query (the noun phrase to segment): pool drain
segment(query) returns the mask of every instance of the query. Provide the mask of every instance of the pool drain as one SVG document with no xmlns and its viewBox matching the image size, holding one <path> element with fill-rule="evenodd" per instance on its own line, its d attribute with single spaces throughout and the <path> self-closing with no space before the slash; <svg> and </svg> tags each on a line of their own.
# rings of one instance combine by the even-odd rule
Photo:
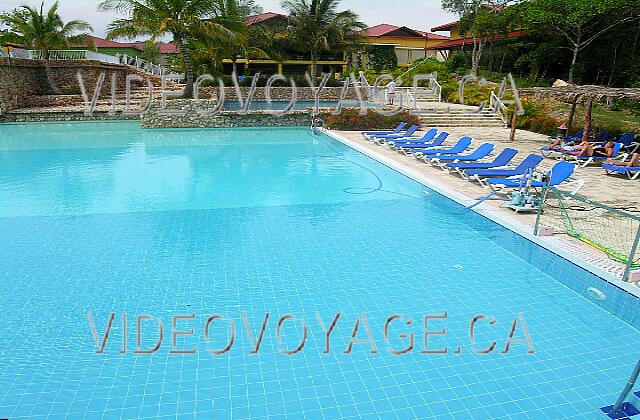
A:
<svg viewBox="0 0 640 420">
<path fill-rule="evenodd" d="M 601 291 L 600 290 L 593 287 L 591 287 L 587 289 L 587 291 L 588 295 L 592 298 L 599 301 L 603 301 L 606 299 L 606 295 Z"/>
</svg>

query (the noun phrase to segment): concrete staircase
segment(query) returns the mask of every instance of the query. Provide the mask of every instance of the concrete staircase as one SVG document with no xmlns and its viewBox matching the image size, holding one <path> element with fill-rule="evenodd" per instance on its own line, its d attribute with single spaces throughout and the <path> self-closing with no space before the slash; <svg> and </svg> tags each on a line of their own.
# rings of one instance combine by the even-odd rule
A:
<svg viewBox="0 0 640 420">
<path fill-rule="evenodd" d="M 418 103 L 419 109 L 411 112 L 419 117 L 421 121 L 425 126 L 434 127 L 504 127 L 505 125 L 502 119 L 490 109 L 484 109 L 479 112 L 473 112 L 478 110 L 477 107 L 437 102 L 436 98 L 436 102 L 432 101 L 427 102 L 422 100 Z"/>
<path fill-rule="evenodd" d="M 64 110 L 75 111 L 85 110 L 85 104 L 82 95 L 78 94 L 73 94 L 69 95 L 43 95 L 31 97 L 32 105 L 28 110 L 34 110 L 38 109 L 52 111 Z M 130 95 L 130 110 L 137 110 L 146 105 L 148 98 L 148 92 L 146 87 L 132 87 Z M 95 110 L 98 111 L 107 111 L 111 109 L 112 105 L 112 101 L 111 92 L 105 93 L 103 90 L 97 100 Z M 115 107 L 117 111 L 121 111 L 125 110 L 127 105 L 126 96 L 126 91 L 120 88 L 116 93 Z M 152 100 L 159 100 L 161 97 L 162 90 L 159 86 L 154 86 Z M 180 85 L 175 84 L 168 86 L 166 90 L 176 92 L 184 88 Z M 93 92 L 87 92 L 91 99 Z M 23 111 L 26 109 L 22 109 L 17 111 Z"/>
</svg>

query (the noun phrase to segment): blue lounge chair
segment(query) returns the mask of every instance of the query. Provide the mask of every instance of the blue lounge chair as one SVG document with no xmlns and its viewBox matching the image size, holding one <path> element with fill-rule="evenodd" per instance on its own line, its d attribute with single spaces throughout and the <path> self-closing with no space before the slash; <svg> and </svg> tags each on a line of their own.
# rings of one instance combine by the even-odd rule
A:
<svg viewBox="0 0 640 420">
<path fill-rule="evenodd" d="M 388 142 L 390 148 L 394 148 L 399 150 L 403 148 L 409 149 L 414 148 L 425 148 L 442 145 L 449 136 L 449 132 L 441 132 L 437 137 L 430 142 L 423 142 L 419 141 L 413 142 L 408 141 L 397 143 Z"/>
<path fill-rule="evenodd" d="M 417 125 L 412 125 L 405 133 L 397 134 L 387 134 L 381 135 L 369 136 L 370 139 L 385 139 L 389 140 L 394 139 L 398 139 L 412 136 L 420 127 Z"/>
<path fill-rule="evenodd" d="M 438 132 L 437 128 L 430 128 L 421 138 L 409 138 L 411 137 L 396 139 L 389 140 L 382 138 L 374 138 L 373 141 L 378 144 L 381 145 L 386 143 L 390 145 L 400 142 L 414 143 L 415 142 L 423 142 L 425 143 L 431 141 L 435 137 Z"/>
<path fill-rule="evenodd" d="M 505 148 L 492 162 L 463 162 L 449 163 L 442 169 L 449 170 L 453 169 L 461 174 L 466 170 L 473 169 L 489 169 L 507 166 L 517 154 L 518 150 L 510 148 Z"/>
<path fill-rule="evenodd" d="M 443 167 L 450 162 L 473 162 L 484 158 L 494 151 L 495 145 L 490 143 L 484 143 L 475 150 L 469 154 L 465 155 L 459 154 L 444 155 L 440 155 L 433 157 L 424 157 L 425 162 L 431 163 L 432 165 L 437 166 Z"/>
<path fill-rule="evenodd" d="M 449 148 L 438 148 L 430 147 L 432 148 L 414 149 L 409 149 L 404 152 L 406 154 L 411 154 L 410 151 L 412 151 L 417 160 L 427 156 L 443 154 L 449 155 L 452 154 L 458 154 L 463 152 L 470 146 L 473 141 L 471 137 L 466 136 L 461 138 L 460 138 L 456 144 Z M 428 162 L 428 159 L 422 159 L 426 162 Z"/>
<path fill-rule="evenodd" d="M 634 167 L 618 165 L 607 163 L 603 163 L 602 167 L 607 175 L 614 174 L 618 174 L 627 175 L 628 179 L 634 180 L 640 176 L 640 167 Z"/>
<path fill-rule="evenodd" d="M 591 163 L 603 162 L 610 158 L 615 158 L 620 157 L 620 153 L 623 146 L 623 143 L 615 143 L 613 150 L 613 153 L 611 157 L 601 156 L 578 156 L 567 154 L 561 155 L 567 160 L 574 160 L 581 167 L 585 167 Z"/>
<path fill-rule="evenodd" d="M 470 169 L 465 171 L 464 174 L 468 177 L 477 180 L 482 184 L 485 178 L 499 178 L 517 176 L 522 176 L 533 170 L 544 159 L 541 155 L 529 154 L 517 167 L 510 169 Z"/>
<path fill-rule="evenodd" d="M 616 142 L 623 144 L 622 148 L 627 152 L 631 153 L 636 152 L 639 147 L 640 149 L 640 143 L 636 139 L 636 135 L 632 133 L 625 133 L 619 137 Z"/>
<path fill-rule="evenodd" d="M 369 136 L 376 135 L 395 134 L 399 134 L 406 125 L 406 123 L 405 122 L 401 122 L 394 130 L 374 131 L 365 131 L 361 132 L 362 135 L 366 137 L 368 134 Z"/>
<path fill-rule="evenodd" d="M 530 187 L 539 188 L 547 186 L 556 186 L 568 180 L 574 173 L 576 166 L 577 165 L 562 161 L 556 163 L 551 170 L 547 172 L 546 176 L 549 181 L 545 182 L 533 180 L 527 181 L 527 183 Z M 494 178 L 485 180 L 492 189 L 513 188 L 519 188 L 526 181 L 521 178 Z"/>
<path fill-rule="evenodd" d="M 584 134 L 584 130 L 580 130 L 578 131 L 572 135 L 567 137 L 567 140 L 570 141 L 581 141 L 581 138 L 582 140 Z M 592 129 L 590 129 L 590 134 L 592 131 Z"/>
</svg>

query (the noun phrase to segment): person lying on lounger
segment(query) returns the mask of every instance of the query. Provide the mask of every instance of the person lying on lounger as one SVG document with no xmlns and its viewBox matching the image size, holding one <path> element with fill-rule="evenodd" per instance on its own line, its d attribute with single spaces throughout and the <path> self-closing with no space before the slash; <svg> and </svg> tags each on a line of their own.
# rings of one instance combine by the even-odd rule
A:
<svg viewBox="0 0 640 420">
<path fill-rule="evenodd" d="M 610 158 L 613 156 L 615 143 L 612 141 L 607 141 L 604 146 L 595 146 L 588 142 L 583 142 L 578 146 L 574 147 L 574 150 L 567 151 L 566 154 L 577 156 L 598 157 L 606 157 Z"/>
<path fill-rule="evenodd" d="M 566 138 L 556 138 L 556 139 L 553 143 L 548 146 L 548 149 L 555 150 L 564 150 L 562 149 L 569 150 L 572 146 L 574 144 L 576 144 L 572 141 L 567 141 Z"/>
<path fill-rule="evenodd" d="M 584 143 L 582 140 L 582 137 L 573 139 L 564 137 L 556 137 L 556 140 L 551 143 L 548 147 L 548 149 L 556 150 L 558 151 L 563 150 L 574 151 L 579 148 L 581 150 Z M 597 128 L 592 132 L 594 133 L 590 136 L 591 142 L 589 143 L 598 142 L 602 143 L 607 141 L 605 134 L 601 129 Z"/>
<path fill-rule="evenodd" d="M 628 162 L 615 161 L 612 159 L 607 159 L 606 163 L 607 163 L 618 166 L 635 167 L 640 167 L 640 153 L 634 153 L 631 158 Z"/>
</svg>

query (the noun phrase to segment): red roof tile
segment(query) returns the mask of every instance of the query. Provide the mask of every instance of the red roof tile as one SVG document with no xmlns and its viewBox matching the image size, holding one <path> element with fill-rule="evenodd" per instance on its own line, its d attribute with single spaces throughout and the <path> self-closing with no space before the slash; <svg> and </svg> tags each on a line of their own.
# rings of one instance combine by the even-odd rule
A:
<svg viewBox="0 0 640 420">
<path fill-rule="evenodd" d="M 407 31 L 415 33 L 417 35 L 414 37 L 424 37 L 426 33 L 422 31 L 409 28 L 405 26 L 399 26 L 388 24 L 381 24 L 368 28 L 360 32 L 361 36 L 376 37 L 381 37 L 386 36 L 400 38 L 411 38 L 413 37 L 392 36 L 386 35 L 398 30 L 403 29 Z M 432 33 L 428 33 L 428 39 L 435 39 L 448 40 L 448 37 Z"/>
<path fill-rule="evenodd" d="M 172 43 L 158 43 L 159 51 L 159 53 L 164 54 L 174 54 L 179 52 L 179 51 L 176 45 Z M 146 42 L 136 42 L 135 45 L 140 48 L 138 49 L 144 50 L 146 46 Z"/>
<path fill-rule="evenodd" d="M 471 44 L 473 43 L 473 38 L 471 37 L 453 40 L 440 43 L 427 48 L 433 50 L 438 50 L 447 49 L 453 47 Z M 507 38 L 515 38 L 525 34 L 525 31 L 515 31 L 508 34 Z M 503 39 L 506 36 L 502 35 L 496 35 L 498 36 L 488 37 L 485 39 L 489 40 Z"/>
<path fill-rule="evenodd" d="M 435 27 L 431 28 L 431 31 L 442 31 L 451 29 L 453 27 L 459 23 L 459 21 L 456 21 L 452 22 Z"/>
<path fill-rule="evenodd" d="M 246 24 L 250 25 L 266 21 L 276 17 L 281 18 L 288 19 L 287 16 L 279 13 L 271 12 L 267 12 L 256 15 L 249 16 L 244 19 Z"/>
<path fill-rule="evenodd" d="M 92 38 L 96 48 L 131 48 L 140 50 L 144 49 L 137 43 L 123 43 L 105 39 L 93 36 L 89 37 Z M 88 45 L 74 45 L 74 47 L 81 48 L 88 48 Z"/>
<path fill-rule="evenodd" d="M 178 46 L 172 43 L 160 43 L 159 46 L 159 52 L 163 54 L 174 54 L 179 52 Z"/>
</svg>

